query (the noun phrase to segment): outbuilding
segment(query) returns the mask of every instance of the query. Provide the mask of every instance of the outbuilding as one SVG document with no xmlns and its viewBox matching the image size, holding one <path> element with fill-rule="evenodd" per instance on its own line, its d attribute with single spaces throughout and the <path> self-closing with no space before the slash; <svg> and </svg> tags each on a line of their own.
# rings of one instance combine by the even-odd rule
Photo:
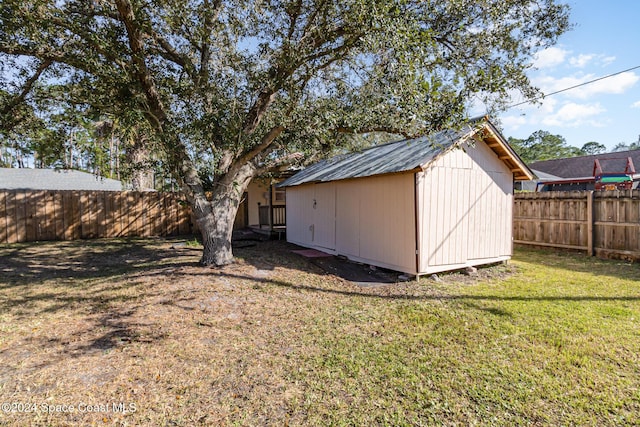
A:
<svg viewBox="0 0 640 427">
<path fill-rule="evenodd" d="M 385 144 L 322 161 L 307 168 L 278 185 L 286 189 L 287 240 L 298 245 L 346 257 L 352 260 L 407 273 L 416 276 L 509 260 L 512 253 L 512 209 L 514 180 L 531 180 L 534 175 L 507 143 L 495 126 L 487 118 L 469 122 L 458 130 L 444 130 L 425 137 Z"/>
</svg>

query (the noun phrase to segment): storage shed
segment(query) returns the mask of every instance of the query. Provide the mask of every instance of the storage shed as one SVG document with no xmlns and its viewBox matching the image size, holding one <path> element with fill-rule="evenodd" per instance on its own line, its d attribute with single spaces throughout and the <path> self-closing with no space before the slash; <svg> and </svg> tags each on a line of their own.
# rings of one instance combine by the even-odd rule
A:
<svg viewBox="0 0 640 427">
<path fill-rule="evenodd" d="M 352 260 L 387 268 L 417 276 L 507 260 L 512 255 L 512 203 L 514 179 L 525 180 L 534 178 L 532 172 L 509 146 L 504 138 L 487 118 L 467 124 L 457 131 L 446 130 L 421 138 L 390 143 L 322 161 L 307 168 L 278 185 L 286 188 L 287 240 L 298 245 L 348 257 Z"/>
</svg>

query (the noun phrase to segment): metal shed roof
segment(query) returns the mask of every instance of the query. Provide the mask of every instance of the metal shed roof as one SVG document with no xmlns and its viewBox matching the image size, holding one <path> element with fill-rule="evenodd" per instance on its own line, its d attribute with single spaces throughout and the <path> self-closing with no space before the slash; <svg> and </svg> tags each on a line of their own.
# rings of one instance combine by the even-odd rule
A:
<svg viewBox="0 0 640 427">
<path fill-rule="evenodd" d="M 326 182 L 345 179 L 366 177 L 385 174 L 411 171 L 426 166 L 437 156 L 453 146 L 461 143 L 485 128 L 491 140 L 489 145 L 520 179 L 532 179 L 533 175 L 522 161 L 508 145 L 486 118 L 484 121 L 475 120 L 456 131 L 452 130 L 445 130 L 426 136 L 415 139 L 405 140 L 390 143 L 369 148 L 358 152 L 342 155 L 316 163 L 299 172 L 292 177 L 280 183 L 277 187 L 286 187 L 315 182 Z"/>
<path fill-rule="evenodd" d="M 325 182 L 344 179 L 365 177 L 384 174 L 410 171 L 417 169 L 454 144 L 466 134 L 469 134 L 472 130 L 471 126 L 467 126 L 459 131 L 446 130 L 427 136 L 414 139 L 397 141 L 369 148 L 362 151 L 342 155 L 319 162 L 306 168 L 277 186 L 281 187 L 293 186 L 313 182 Z"/>
</svg>

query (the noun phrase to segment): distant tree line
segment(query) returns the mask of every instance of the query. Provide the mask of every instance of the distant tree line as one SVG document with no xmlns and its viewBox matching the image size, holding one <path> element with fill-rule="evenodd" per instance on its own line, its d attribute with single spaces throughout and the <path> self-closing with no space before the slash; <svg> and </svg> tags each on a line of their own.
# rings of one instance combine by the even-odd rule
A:
<svg viewBox="0 0 640 427">
<path fill-rule="evenodd" d="M 177 187 L 160 152 L 152 149 L 148 141 L 148 133 L 139 126 L 132 126 L 114 116 L 88 114 L 74 106 L 60 102 L 54 110 L 42 108 L 37 110 L 25 102 L 12 110 L 11 115 L 0 113 L 0 168 L 47 168 L 80 170 L 102 177 L 122 180 L 135 190 L 155 189 L 160 190 L 173 190 Z M 6 102 L 9 96 L 0 89 L 0 101 Z"/>
<path fill-rule="evenodd" d="M 526 163 L 531 163 L 539 161 L 598 154 L 607 152 L 606 146 L 595 141 L 591 141 L 586 143 L 580 148 L 570 145 L 566 142 L 565 138 L 560 135 L 555 135 L 543 130 L 538 130 L 525 139 L 521 139 L 509 137 L 508 141 L 511 146 Z M 640 149 L 640 136 L 637 141 L 632 143 L 621 142 L 614 147 L 610 152 L 617 152 L 631 150 Z"/>
</svg>

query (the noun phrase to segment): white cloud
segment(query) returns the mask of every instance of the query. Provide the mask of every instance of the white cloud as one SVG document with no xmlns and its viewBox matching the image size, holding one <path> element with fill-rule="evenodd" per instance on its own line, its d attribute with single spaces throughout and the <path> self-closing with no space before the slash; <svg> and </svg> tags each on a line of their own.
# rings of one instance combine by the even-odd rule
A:
<svg viewBox="0 0 640 427">
<path fill-rule="evenodd" d="M 558 103 L 558 99 L 556 98 L 547 98 L 541 100 L 541 104 L 537 106 L 538 112 L 542 114 L 552 114 L 555 110 Z"/>
<path fill-rule="evenodd" d="M 556 66 L 563 63 L 565 59 L 570 52 L 564 49 L 556 47 L 550 47 L 539 52 L 535 55 L 534 66 L 539 69 L 544 68 L 548 68 Z"/>
<path fill-rule="evenodd" d="M 522 126 L 526 125 L 528 122 L 526 116 L 517 116 L 512 115 L 506 116 L 501 118 L 501 122 L 503 126 L 511 131 L 516 131 Z"/>
<path fill-rule="evenodd" d="M 586 125 L 600 127 L 605 125 L 604 120 L 600 117 L 602 113 L 606 111 L 599 103 L 589 104 L 577 104 L 572 102 L 565 104 L 552 114 L 546 116 L 542 119 L 542 123 L 548 126 L 569 127 L 585 126 Z"/>
<path fill-rule="evenodd" d="M 632 88 L 640 79 L 640 76 L 632 72 L 626 72 L 586 85 L 575 90 L 575 96 L 583 99 L 600 94 L 621 94 Z"/>
<path fill-rule="evenodd" d="M 640 79 L 638 75 L 633 72 L 626 72 L 624 73 L 568 90 L 562 94 L 567 97 L 581 99 L 587 99 L 594 96 L 602 94 L 621 94 L 632 88 Z M 593 74 L 588 74 L 580 76 L 569 76 L 558 78 L 549 76 L 545 76 L 535 79 L 533 83 L 542 89 L 543 93 L 548 94 L 583 84 L 596 79 L 600 77 Z"/>
<path fill-rule="evenodd" d="M 592 67 L 595 66 L 599 66 L 603 67 L 608 65 L 615 61 L 616 57 L 614 56 L 607 56 L 600 54 L 587 53 L 589 54 L 580 54 L 576 56 L 572 56 L 568 61 L 571 66 L 577 68 L 584 68 L 588 66 Z"/>
<path fill-rule="evenodd" d="M 635 102 L 630 106 L 633 108 L 640 108 L 640 101 L 637 101 Z"/>
<path fill-rule="evenodd" d="M 575 67 L 582 68 L 584 67 L 590 62 L 594 59 L 595 55 L 593 54 L 581 54 L 576 57 L 571 57 L 569 60 L 570 65 L 574 66 Z"/>
</svg>

